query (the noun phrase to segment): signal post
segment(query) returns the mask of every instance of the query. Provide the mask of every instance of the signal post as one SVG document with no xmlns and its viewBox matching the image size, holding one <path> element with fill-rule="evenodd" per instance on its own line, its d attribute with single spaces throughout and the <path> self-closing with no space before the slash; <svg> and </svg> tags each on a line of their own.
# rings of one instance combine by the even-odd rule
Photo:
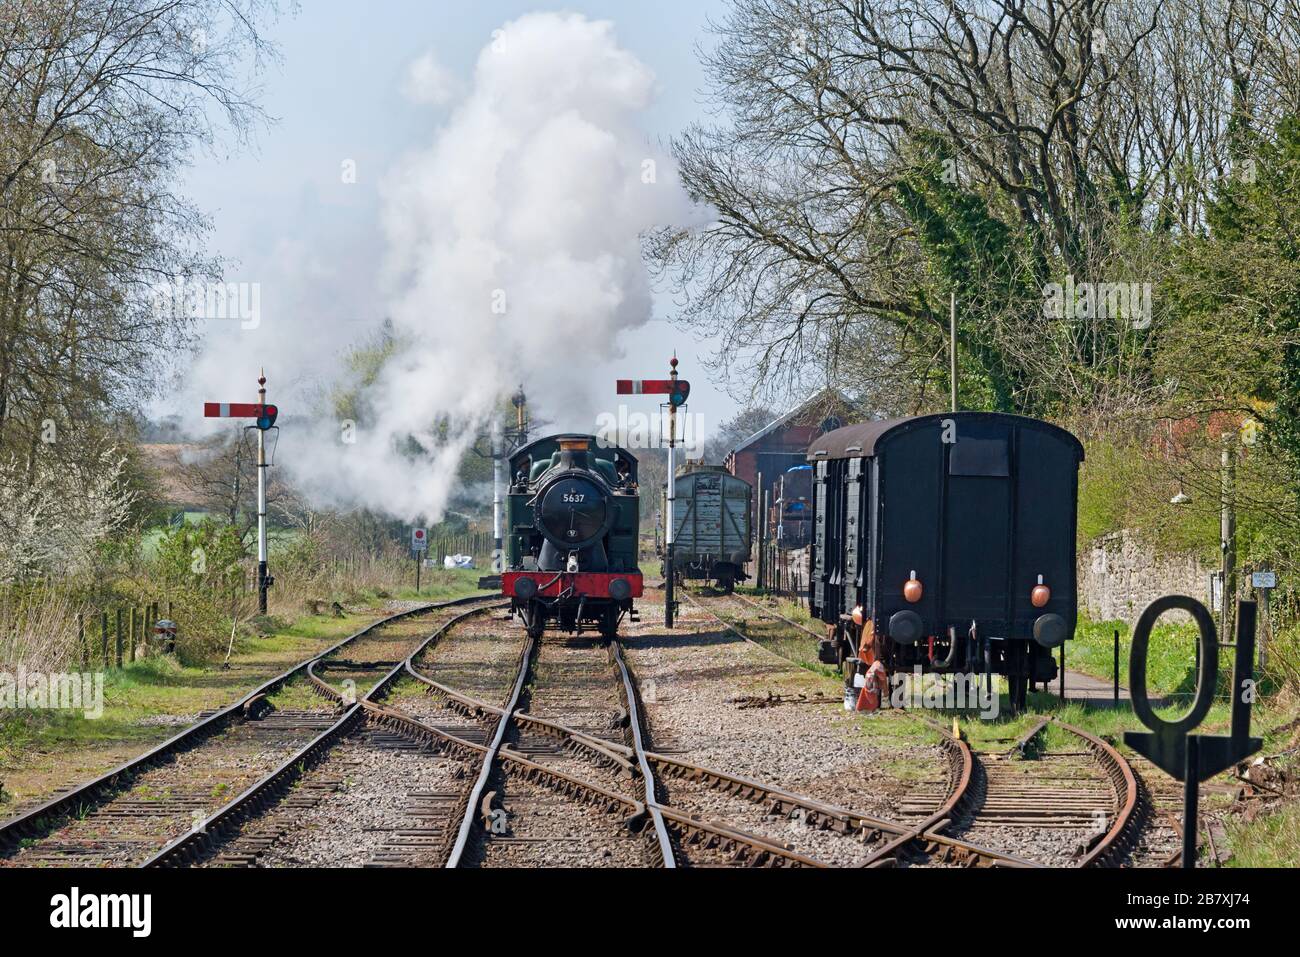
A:
<svg viewBox="0 0 1300 957">
<path fill-rule="evenodd" d="M 259 378 L 259 401 L 255 403 L 205 403 L 204 416 L 210 418 L 252 418 L 256 420 L 255 425 L 244 427 L 258 429 L 258 452 L 257 459 L 258 481 L 258 568 L 257 578 L 259 598 L 258 605 L 260 614 L 267 614 L 269 589 L 274 583 L 274 578 L 268 573 L 268 557 L 266 511 L 266 471 L 269 466 L 266 459 L 265 440 L 266 432 L 274 428 L 279 408 L 266 402 L 266 379 L 264 369 Z"/>
<path fill-rule="evenodd" d="M 674 355 L 670 362 L 670 377 L 665 380 L 617 380 L 617 394 L 656 394 L 668 396 L 669 425 L 667 494 L 664 519 L 665 525 L 664 541 L 665 545 L 665 624 L 667 628 L 674 628 L 675 600 L 674 596 L 675 582 L 674 568 L 675 536 L 674 509 L 675 502 L 676 434 L 676 418 L 678 407 L 684 408 L 690 391 L 690 383 L 678 377 L 678 358 Z"/>
</svg>

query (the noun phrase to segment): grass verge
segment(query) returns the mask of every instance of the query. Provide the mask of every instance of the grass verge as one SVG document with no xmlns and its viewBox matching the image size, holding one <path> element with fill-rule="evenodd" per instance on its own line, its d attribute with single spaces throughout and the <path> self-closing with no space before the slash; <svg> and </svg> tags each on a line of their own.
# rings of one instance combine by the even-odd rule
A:
<svg viewBox="0 0 1300 957">
<path fill-rule="evenodd" d="M 154 657 L 103 674 L 103 713 L 90 717 L 83 711 L 46 710 L 0 711 L 0 818 L 7 817 L 15 803 L 46 796 L 54 789 L 94 777 L 178 733 L 204 713 L 233 703 L 262 683 L 317 654 L 383 615 L 384 601 L 375 595 L 340 617 L 329 615 L 306 616 L 289 623 L 267 618 L 269 635 L 237 638 L 228 665 L 219 661 L 200 666 L 183 666 L 170 658 Z M 435 575 L 437 580 L 417 597 L 422 601 L 441 601 L 476 593 L 478 573 L 456 571 Z M 301 688 L 287 689 L 282 707 L 319 706 L 320 699 L 297 695 Z"/>
</svg>

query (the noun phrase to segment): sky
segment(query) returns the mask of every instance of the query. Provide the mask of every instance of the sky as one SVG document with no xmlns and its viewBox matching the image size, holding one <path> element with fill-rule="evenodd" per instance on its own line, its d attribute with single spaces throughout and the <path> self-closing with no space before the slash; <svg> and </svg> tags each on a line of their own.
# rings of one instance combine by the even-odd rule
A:
<svg viewBox="0 0 1300 957">
<path fill-rule="evenodd" d="M 455 3 L 382 0 L 366 3 L 308 0 L 297 15 L 283 17 L 269 32 L 283 58 L 261 75 L 262 103 L 275 122 L 257 134 L 253 149 L 232 141 L 217 144 L 216 155 L 197 157 L 184 185 L 187 195 L 212 218 L 211 249 L 227 260 L 226 281 L 257 284 L 258 323 L 208 322 L 203 353 L 154 411 L 181 415 L 184 425 L 195 428 L 201 400 L 251 400 L 259 367 L 265 363 L 273 401 L 311 383 L 310 369 L 331 375 L 341 355 L 393 308 L 394 294 L 385 277 L 395 255 L 391 228 L 394 177 L 411 155 L 428 149 L 473 87 L 476 61 L 502 25 L 531 11 L 557 9 L 612 22 L 617 43 L 653 73 L 653 98 L 632 118 L 648 146 L 663 147 L 670 136 L 706 114 L 698 95 L 704 81 L 695 45 L 707 41 L 706 19 L 726 12 L 719 0 L 572 3 L 558 9 L 511 2 Z M 654 293 L 653 320 L 637 329 L 624 322 L 615 337 L 623 356 L 593 363 L 581 371 L 595 383 L 626 378 L 663 376 L 674 349 L 692 386 L 691 409 L 707 431 L 735 413 L 735 402 L 710 385 L 700 361 L 716 347 L 668 325 L 673 306 L 670 296 Z M 543 393 L 532 397 L 556 421 L 573 419 L 573 409 Z M 353 164 L 355 182 L 344 182 L 344 164 Z M 431 313 L 438 291 L 426 288 Z M 431 320 L 430 335 L 449 319 Z"/>
</svg>

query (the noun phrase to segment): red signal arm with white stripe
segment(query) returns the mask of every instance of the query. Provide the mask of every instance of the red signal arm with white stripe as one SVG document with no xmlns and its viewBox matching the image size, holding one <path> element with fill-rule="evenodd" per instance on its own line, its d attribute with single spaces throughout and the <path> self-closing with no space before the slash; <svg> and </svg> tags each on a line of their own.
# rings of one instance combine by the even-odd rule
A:
<svg viewBox="0 0 1300 957">
<path fill-rule="evenodd" d="M 257 418 L 261 413 L 262 405 L 258 403 L 204 403 L 204 417 L 228 417 Z"/>
</svg>

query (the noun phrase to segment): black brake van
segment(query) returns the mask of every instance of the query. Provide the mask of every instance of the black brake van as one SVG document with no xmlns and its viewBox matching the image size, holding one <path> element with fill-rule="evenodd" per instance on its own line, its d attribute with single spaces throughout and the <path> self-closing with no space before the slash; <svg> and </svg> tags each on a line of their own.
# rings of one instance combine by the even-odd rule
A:
<svg viewBox="0 0 1300 957">
<path fill-rule="evenodd" d="M 914 670 L 1006 675 L 1012 709 L 1023 707 L 1030 682 L 1049 681 L 1057 675 L 1052 651 L 1073 636 L 1076 623 L 1076 513 L 1079 468 L 1085 455 L 1081 443 L 1065 429 L 1031 418 L 998 413 L 957 412 L 854 424 L 819 436 L 806 456 L 814 468 L 812 566 L 809 597 L 812 614 L 831 627 L 820 649 L 821 660 L 845 666 L 849 679 L 863 667 L 857 653 L 864 633 L 889 672 Z"/>
</svg>

